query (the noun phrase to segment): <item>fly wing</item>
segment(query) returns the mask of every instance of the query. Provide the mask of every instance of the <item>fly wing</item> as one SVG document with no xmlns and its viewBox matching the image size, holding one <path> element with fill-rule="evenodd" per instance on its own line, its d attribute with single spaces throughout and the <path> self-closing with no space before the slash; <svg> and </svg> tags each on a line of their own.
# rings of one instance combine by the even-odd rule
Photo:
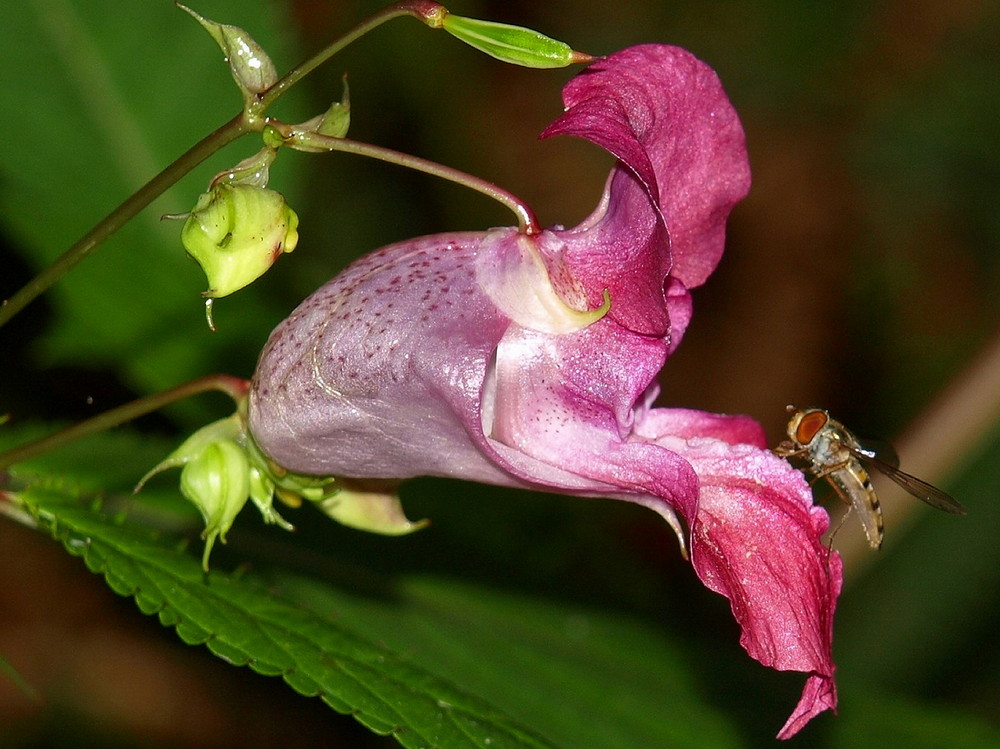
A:
<svg viewBox="0 0 1000 749">
<path fill-rule="evenodd" d="M 874 462 L 896 468 L 900 466 L 900 460 L 894 448 L 887 442 L 875 439 L 854 437 L 854 443 L 849 445 L 849 449 L 858 457 L 865 461 Z"/>
<path fill-rule="evenodd" d="M 962 515 L 967 513 L 966 508 L 956 500 L 946 493 L 930 484 L 902 471 L 894 465 L 882 459 L 881 454 L 877 455 L 862 448 L 855 451 L 859 457 L 872 467 L 892 480 L 913 496 L 935 508 L 951 514 Z"/>
</svg>

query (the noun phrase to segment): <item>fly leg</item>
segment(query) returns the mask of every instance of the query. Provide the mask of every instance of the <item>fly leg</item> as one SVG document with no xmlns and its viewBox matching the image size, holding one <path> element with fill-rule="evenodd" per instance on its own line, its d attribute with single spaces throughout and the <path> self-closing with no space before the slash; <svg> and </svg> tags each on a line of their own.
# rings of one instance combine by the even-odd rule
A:
<svg viewBox="0 0 1000 749">
<path fill-rule="evenodd" d="M 832 552 L 834 539 L 844 525 L 848 517 L 854 509 L 853 505 L 848 504 L 846 508 L 842 513 L 835 527 L 827 531 L 827 546 Z"/>
<path fill-rule="evenodd" d="M 771 451 L 775 454 L 782 458 L 800 457 L 804 455 L 808 452 L 808 448 L 802 447 L 796 447 L 795 444 L 787 440 L 783 440 Z"/>
</svg>

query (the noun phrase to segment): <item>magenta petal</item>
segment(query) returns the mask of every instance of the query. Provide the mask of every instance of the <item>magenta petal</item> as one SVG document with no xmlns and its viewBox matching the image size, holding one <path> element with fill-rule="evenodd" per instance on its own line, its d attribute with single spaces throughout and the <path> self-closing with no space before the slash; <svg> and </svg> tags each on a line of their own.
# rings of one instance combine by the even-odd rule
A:
<svg viewBox="0 0 1000 749">
<path fill-rule="evenodd" d="M 692 565 L 706 586 L 728 598 L 742 630 L 741 643 L 750 655 L 772 669 L 801 671 L 810 675 L 790 734 L 815 714 L 836 705 L 832 655 L 832 618 L 841 583 L 840 559 L 820 541 L 829 523 L 825 511 L 812 505 L 811 492 L 801 473 L 767 450 L 761 426 L 749 418 L 678 409 L 633 410 L 649 377 L 644 368 L 654 369 L 663 350 L 606 320 L 571 336 L 550 336 L 524 331 L 509 331 L 500 345 L 497 361 L 493 436 L 525 453 L 598 482 L 591 491 L 627 500 L 646 505 L 670 519 L 670 511 L 677 511 L 689 522 Z M 616 366 L 626 350 L 633 358 L 630 368 Z"/>
<path fill-rule="evenodd" d="M 633 428 L 635 404 L 662 365 L 666 348 L 661 340 L 637 336 L 606 320 L 571 335 L 553 336 L 518 329 L 509 330 L 497 348 L 494 416 L 491 431 L 498 440 L 578 472 L 593 460 L 586 455 L 595 441 L 601 450 L 607 450 L 609 442 L 620 443 L 627 439 Z M 626 357 L 630 366 L 621 366 Z"/>
<path fill-rule="evenodd" d="M 654 440 L 663 435 L 670 435 L 684 440 L 702 437 L 710 437 L 733 445 L 748 444 L 763 448 L 767 445 L 765 433 L 759 422 L 747 416 L 719 414 L 690 409 L 668 408 L 658 408 L 652 410 L 636 424 L 636 433 Z"/>
<path fill-rule="evenodd" d="M 726 596 L 742 629 L 741 643 L 748 653 L 763 664 L 776 669 L 801 671 L 810 674 L 802 699 L 781 735 L 790 737 L 814 715 L 837 704 L 831 648 L 834 609 L 841 586 L 841 560 L 822 543 L 821 537 L 829 525 L 825 511 L 812 505 L 811 493 L 801 474 L 773 454 L 747 446 L 724 446 L 713 440 L 689 441 L 683 456 L 692 463 L 701 483 L 698 516 L 691 529 L 691 558 L 696 571 L 706 586 Z"/>
<path fill-rule="evenodd" d="M 749 189 L 749 170 L 742 127 L 713 70 L 683 49 L 661 45 L 634 46 L 597 62 L 564 88 L 565 113 L 543 132 L 543 137 L 558 134 L 578 135 L 599 144 L 621 160 L 607 186 L 605 201 L 587 221 L 564 236 L 568 243 L 578 234 L 582 247 L 575 271 L 589 288 L 609 287 L 613 301 L 629 300 L 612 309 L 613 319 L 636 332 L 654 334 L 666 332 L 660 279 L 668 272 L 688 288 L 702 284 L 721 258 L 727 214 Z"/>
<path fill-rule="evenodd" d="M 827 710 L 836 710 L 837 700 L 836 686 L 832 677 L 819 674 L 812 674 L 808 678 L 798 705 L 777 735 L 777 738 L 784 740 L 792 737 L 808 723 L 816 715 Z"/>
</svg>

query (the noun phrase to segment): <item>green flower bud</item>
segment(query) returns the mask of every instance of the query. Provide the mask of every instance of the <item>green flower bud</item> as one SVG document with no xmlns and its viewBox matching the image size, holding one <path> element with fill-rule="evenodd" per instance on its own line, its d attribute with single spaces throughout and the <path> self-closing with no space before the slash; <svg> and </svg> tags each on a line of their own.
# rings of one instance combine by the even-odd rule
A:
<svg viewBox="0 0 1000 749">
<path fill-rule="evenodd" d="M 226 296 L 244 287 L 266 272 L 282 253 L 291 252 L 298 243 L 298 218 L 280 193 L 252 185 L 219 183 L 200 196 L 194 210 L 188 217 L 180 235 L 185 251 L 203 268 L 210 287 L 203 296 L 214 298 Z"/>
<path fill-rule="evenodd" d="M 346 74 L 343 78 L 343 92 L 340 102 L 333 102 L 325 113 L 297 126 L 296 130 L 310 131 L 326 136 L 337 138 L 342 138 L 346 137 L 350 124 L 350 96 Z"/>
<path fill-rule="evenodd" d="M 250 490 L 249 462 L 243 449 L 232 440 L 220 440 L 208 444 L 197 457 L 187 462 L 181 472 L 180 487 L 182 494 L 198 508 L 204 519 L 206 525 L 201 537 L 206 541 L 203 556 L 203 566 L 207 571 L 209 555 L 217 537 L 224 543 L 226 534 L 248 499 Z"/>
<path fill-rule="evenodd" d="M 218 23 L 205 18 L 191 9 L 178 3 L 179 7 L 197 20 L 213 38 L 222 50 L 233 77 L 243 95 L 245 108 L 249 110 L 254 105 L 256 95 L 265 91 L 277 82 L 278 78 L 275 66 L 259 44 L 244 30 L 238 27 Z"/>
<path fill-rule="evenodd" d="M 289 503 L 296 507 L 302 496 L 318 499 L 328 495 L 333 478 L 299 477 L 293 474 L 276 475 L 245 430 L 245 400 L 236 413 L 200 428 L 142 478 L 135 490 L 139 491 L 151 477 L 167 469 L 181 467 L 180 488 L 183 495 L 198 508 L 206 525 L 201 537 L 205 540 L 203 565 L 207 571 L 210 552 L 217 537 L 225 543 L 225 536 L 248 499 L 257 507 L 264 521 L 290 531 L 294 528 L 276 512 L 273 506 L 274 494 L 294 500 Z M 288 483 L 289 489 L 282 488 L 281 483 Z"/>
<path fill-rule="evenodd" d="M 330 151 L 329 146 L 322 142 L 317 142 L 313 138 L 314 134 L 328 138 L 342 138 L 346 137 L 350 124 L 350 105 L 348 84 L 345 76 L 344 81 L 344 89 L 341 101 L 333 103 L 324 114 L 315 117 L 302 123 L 292 126 L 288 135 L 281 140 L 281 145 L 305 152 L 319 153 Z"/>
<path fill-rule="evenodd" d="M 203 567 L 207 572 L 210 554 L 217 539 L 224 543 L 236 517 L 249 500 L 256 506 L 264 521 L 290 531 L 294 527 L 281 517 L 273 506 L 275 497 L 291 507 L 299 507 L 303 500 L 311 501 L 328 516 L 350 527 L 387 535 L 401 535 L 423 528 L 428 522 L 407 520 L 393 485 L 323 476 L 295 474 L 276 465 L 263 454 L 246 429 L 246 398 L 238 403 L 236 413 L 200 428 L 142 478 L 135 490 L 139 491 L 151 477 L 165 470 L 181 467 L 180 491 L 199 510 L 205 525 L 202 535 L 205 543 L 202 560 Z"/>
<path fill-rule="evenodd" d="M 270 149 L 276 153 L 277 149 L 284 147 L 308 153 L 324 153 L 333 150 L 333 139 L 345 139 L 350 125 L 350 105 L 348 84 L 345 76 L 343 94 L 341 100 L 332 104 L 325 113 L 294 125 L 289 125 L 275 121 L 268 122 L 261 131 L 266 150 Z"/>
<path fill-rule="evenodd" d="M 574 51 L 569 45 L 530 29 L 501 23 L 459 16 L 448 13 L 440 24 L 448 33 L 467 44 L 501 61 L 531 68 L 560 68 L 576 63 L 588 62 L 593 59 L 590 55 Z"/>
</svg>

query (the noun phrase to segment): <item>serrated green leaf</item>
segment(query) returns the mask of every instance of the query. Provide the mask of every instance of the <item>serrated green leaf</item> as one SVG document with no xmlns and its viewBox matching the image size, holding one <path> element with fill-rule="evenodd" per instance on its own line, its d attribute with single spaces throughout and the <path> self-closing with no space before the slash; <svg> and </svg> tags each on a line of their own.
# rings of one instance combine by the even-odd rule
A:
<svg viewBox="0 0 1000 749">
<path fill-rule="evenodd" d="M 140 435 L 130 430 L 111 430 L 67 444 L 47 454 L 16 465 L 14 473 L 25 480 L 43 478 L 49 482 L 69 481 L 82 491 L 117 490 L 132 489 L 140 477 L 175 447 L 174 441 L 149 435 Z M 0 427 L 0 451 L 24 445 L 56 433 L 66 425 L 15 421 Z"/>
<path fill-rule="evenodd" d="M 281 675 L 288 684 L 303 694 L 320 696 L 339 711 L 348 712 L 375 732 L 394 735 L 404 747 L 545 747 L 550 745 L 516 724 L 491 705 L 410 664 L 353 629 L 280 598 L 244 577 L 236 578 L 217 572 L 203 575 L 195 558 L 177 551 L 175 545 L 142 528 L 116 522 L 81 505 L 77 499 L 47 489 L 28 489 L 18 496 L 25 509 L 72 554 L 83 556 L 89 569 L 100 572 L 117 593 L 137 597 L 144 612 L 161 611 L 161 619 L 174 625 L 181 639 L 190 644 L 207 644 L 210 650 L 231 663 L 246 664 L 263 675 Z"/>
<path fill-rule="evenodd" d="M 122 431 L 97 436 L 16 468 L 16 479 L 36 481 L 40 471 L 59 472 L 63 482 L 42 481 L 26 495 L 71 553 L 82 556 L 89 569 L 104 576 L 117 593 L 134 596 L 139 609 L 175 629 L 184 643 L 202 645 L 233 665 L 248 665 L 261 674 L 281 677 L 299 693 L 318 696 L 340 713 L 368 710 L 399 661 L 392 653 L 405 653 L 410 681 L 395 684 L 397 702 L 401 692 L 459 707 L 470 693 L 485 701 L 484 715 L 507 715 L 558 746 L 603 748 L 653 746 L 722 748 L 739 744 L 728 718 L 707 705 L 679 650 L 658 629 L 617 615 L 427 576 L 392 580 L 383 594 L 371 595 L 281 568 L 235 578 L 216 573 L 204 578 L 197 568 L 198 543 L 186 547 L 175 535 L 147 528 L 162 517 L 145 511 L 146 491 L 166 490 L 157 482 L 123 505 L 115 494 L 106 495 L 103 508 L 129 507 L 124 526 L 87 499 L 86 487 L 100 484 L 101 470 L 108 473 L 105 484 L 126 489 L 168 449 L 159 440 L 146 447 L 136 436 Z M 439 747 L 467 746 L 465 734 L 481 735 L 490 722 L 472 710 L 467 718 L 453 708 L 423 706 L 419 723 L 445 727 L 459 744 L 439 743 Z M 401 722 L 384 708 L 357 717 L 374 731 L 389 732 Z M 330 674 L 298 669 L 289 654 L 331 666 Z M 355 660 L 347 664 L 316 650 L 332 637 L 338 644 L 329 651 Z M 21 429 L 0 430 L 0 444 L 21 442 Z M 332 689 L 323 679 L 346 680 L 355 688 Z M 187 532 L 195 540 L 200 526 L 191 513 Z M 95 460 L 94 455 L 118 455 L 119 461 Z M 215 627 L 217 618 L 226 622 L 221 634 Z M 462 685 L 458 699 L 449 683 Z M 281 536 L 282 543 L 295 544 L 297 539 Z"/>
<path fill-rule="evenodd" d="M 293 575 L 276 575 L 271 586 L 302 606 L 349 622 L 397 651 L 408 653 L 411 663 L 435 670 L 489 698 L 499 708 L 541 731 L 559 746 L 601 749 L 630 749 L 641 746 L 734 748 L 740 743 L 728 720 L 706 704 L 684 664 L 684 659 L 659 632 L 630 618 L 492 590 L 485 590 L 450 580 L 417 577 L 395 585 L 392 602 L 356 595 Z"/>
</svg>

